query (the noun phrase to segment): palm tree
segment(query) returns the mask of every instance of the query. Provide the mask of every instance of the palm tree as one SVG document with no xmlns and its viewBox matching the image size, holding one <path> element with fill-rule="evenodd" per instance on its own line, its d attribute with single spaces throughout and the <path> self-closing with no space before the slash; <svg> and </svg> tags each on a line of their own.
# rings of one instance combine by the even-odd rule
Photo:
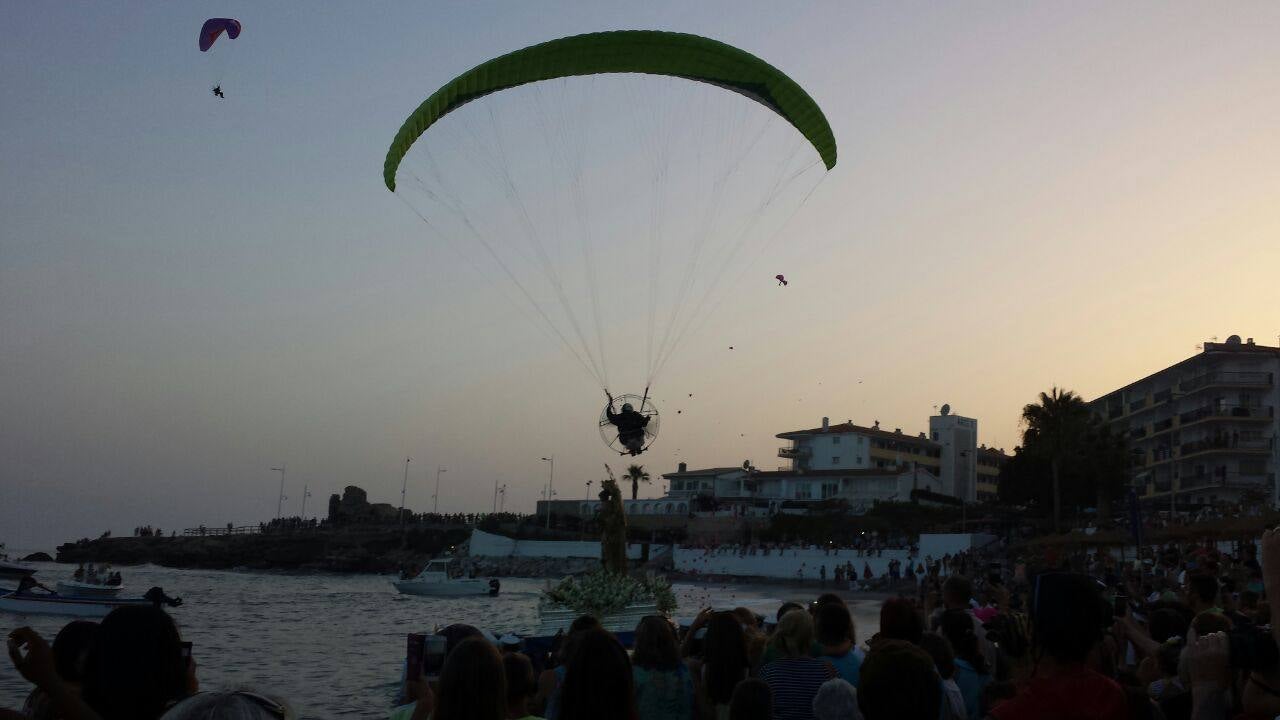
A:
<svg viewBox="0 0 1280 720">
<path fill-rule="evenodd" d="M 1061 390 L 1055 386 L 1049 393 L 1040 393 L 1039 402 L 1026 405 L 1022 412 L 1022 419 L 1026 426 L 1023 436 L 1023 445 L 1029 447 L 1039 447 L 1048 457 L 1051 467 L 1054 532 L 1059 532 L 1061 523 L 1061 476 L 1064 463 L 1073 455 L 1081 450 L 1083 436 L 1089 425 L 1090 413 L 1083 400 L 1072 391 Z"/>
<path fill-rule="evenodd" d="M 645 471 L 642 465 L 633 464 L 628 467 L 624 476 L 624 480 L 631 480 L 632 500 L 637 499 L 639 484 L 642 482 L 647 484 L 651 482 L 650 474 Z"/>
</svg>

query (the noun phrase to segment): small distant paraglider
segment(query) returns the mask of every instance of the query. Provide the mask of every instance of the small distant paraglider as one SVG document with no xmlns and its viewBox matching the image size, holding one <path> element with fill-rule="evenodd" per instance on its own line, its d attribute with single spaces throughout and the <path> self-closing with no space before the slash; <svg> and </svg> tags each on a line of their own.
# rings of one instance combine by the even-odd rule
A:
<svg viewBox="0 0 1280 720">
<path fill-rule="evenodd" d="M 205 21 L 201 28 L 198 40 L 200 52 L 208 52 L 220 36 L 225 33 L 228 39 L 234 39 L 238 37 L 241 30 L 240 21 L 229 18 L 210 18 Z M 220 81 L 212 87 L 212 94 L 218 98 L 226 99 Z"/>
<path fill-rule="evenodd" d="M 778 274 L 774 277 L 778 282 L 778 286 L 787 286 L 788 282 L 783 274 Z"/>
<path fill-rule="evenodd" d="M 203 23 L 199 37 L 199 48 L 201 52 L 206 52 L 210 49 L 221 34 L 225 32 L 229 39 L 235 39 L 239 36 L 241 29 L 240 21 L 229 18 L 210 18 Z"/>
</svg>

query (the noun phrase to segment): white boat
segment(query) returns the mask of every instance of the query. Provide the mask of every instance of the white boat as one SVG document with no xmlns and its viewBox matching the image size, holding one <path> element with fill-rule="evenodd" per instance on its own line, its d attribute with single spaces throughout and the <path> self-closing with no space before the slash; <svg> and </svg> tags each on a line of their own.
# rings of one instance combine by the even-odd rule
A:
<svg viewBox="0 0 1280 720">
<path fill-rule="evenodd" d="M 121 584 L 113 585 L 70 580 L 56 582 L 56 588 L 57 594 L 70 597 L 109 598 L 118 597 L 125 586 Z"/>
<path fill-rule="evenodd" d="M 422 571 L 412 578 L 397 580 L 392 583 L 400 593 L 412 595 L 446 597 L 483 596 L 497 596 L 501 585 L 496 578 L 484 579 L 463 577 L 455 559 L 434 559 L 429 561 Z"/>
<path fill-rule="evenodd" d="M 0 543 L 0 582 L 11 583 L 16 586 L 17 582 L 24 577 L 34 574 L 36 569 L 29 564 L 10 560 L 8 556 L 4 551 L 4 546 Z"/>
<path fill-rule="evenodd" d="M 26 593 L 22 594 L 10 593 L 0 597 L 0 611 L 26 615 L 65 615 L 81 617 L 104 617 L 117 607 L 128 606 L 150 606 L 153 602 L 140 598 L 103 598 L 69 597 L 54 593 Z"/>
</svg>

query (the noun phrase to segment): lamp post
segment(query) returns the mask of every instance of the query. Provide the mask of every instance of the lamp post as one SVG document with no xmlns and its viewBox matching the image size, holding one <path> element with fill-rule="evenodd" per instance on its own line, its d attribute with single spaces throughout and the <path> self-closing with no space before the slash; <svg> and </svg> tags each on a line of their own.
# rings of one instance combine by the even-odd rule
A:
<svg viewBox="0 0 1280 720">
<path fill-rule="evenodd" d="M 411 461 L 411 457 L 406 457 L 402 487 L 401 501 L 399 511 L 400 524 L 403 529 L 405 523 L 404 514 L 405 501 L 407 488 L 407 478 L 409 467 Z"/>
<path fill-rule="evenodd" d="M 436 475 L 436 488 L 433 497 L 433 514 L 438 514 L 438 497 L 440 486 L 440 477 L 443 472 L 447 471 L 447 469 L 438 465 Z"/>
<path fill-rule="evenodd" d="M 551 504 L 554 493 L 553 485 L 554 479 L 554 454 L 549 457 L 542 457 L 541 460 L 548 462 L 550 466 L 549 475 L 549 479 L 546 498 L 547 506 L 546 528 L 549 529 L 551 522 Z"/>
<path fill-rule="evenodd" d="M 307 498 L 311 496 L 311 493 L 309 492 L 308 485 L 304 482 L 304 492 L 302 498 L 302 504 L 301 517 L 305 523 L 306 518 L 305 511 Z"/>
<path fill-rule="evenodd" d="M 284 485 L 286 469 L 287 465 L 282 464 L 281 467 L 275 468 L 271 468 L 271 470 L 280 473 L 280 487 L 279 491 L 277 513 L 276 518 L 279 519 L 282 515 L 282 503 L 285 498 L 284 493 Z"/>
<path fill-rule="evenodd" d="M 503 512 L 505 505 L 505 494 L 507 489 L 507 485 L 503 484 L 498 490 L 499 500 L 498 512 Z"/>
<path fill-rule="evenodd" d="M 584 499 L 590 501 L 590 488 L 593 483 L 592 479 L 585 482 L 586 488 L 586 494 Z"/>
</svg>

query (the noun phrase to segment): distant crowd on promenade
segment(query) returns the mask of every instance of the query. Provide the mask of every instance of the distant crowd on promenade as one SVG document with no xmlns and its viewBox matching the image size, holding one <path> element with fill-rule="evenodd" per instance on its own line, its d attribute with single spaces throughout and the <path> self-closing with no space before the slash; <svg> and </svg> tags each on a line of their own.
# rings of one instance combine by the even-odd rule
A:
<svg viewBox="0 0 1280 720">
<path fill-rule="evenodd" d="M 1030 720 L 1042 718 L 1085 718 L 1101 720 L 1250 720 L 1280 716 L 1280 654 L 1271 621 L 1280 604 L 1280 532 L 1267 531 L 1259 549 L 1245 542 L 1228 551 L 1209 543 L 1155 547 L 1133 559 L 1119 560 L 1111 553 L 1047 550 L 1034 557 L 1014 558 L 999 571 L 984 557 L 953 558 L 950 576 L 929 575 L 918 597 L 895 597 L 882 602 L 879 632 L 862 638 L 841 596 L 825 593 L 807 606 L 789 602 L 765 619 L 745 609 L 703 611 L 685 628 L 656 615 L 642 620 L 632 633 L 609 633 L 591 616 L 580 617 L 564 634 L 548 639 L 495 638 L 469 626 L 443 628 L 446 652 L 439 677 L 407 676 L 389 716 L 396 720 L 513 720 L 536 717 L 552 720 L 851 720 Z M 0 711 L 0 719 L 139 720 L 292 718 L 295 712 L 270 689 L 200 691 L 196 661 L 168 614 L 158 608 L 117 608 L 100 623 L 72 622 L 50 644 L 27 627 L 9 634 L 9 658 L 34 687 L 24 709 Z"/>
</svg>

